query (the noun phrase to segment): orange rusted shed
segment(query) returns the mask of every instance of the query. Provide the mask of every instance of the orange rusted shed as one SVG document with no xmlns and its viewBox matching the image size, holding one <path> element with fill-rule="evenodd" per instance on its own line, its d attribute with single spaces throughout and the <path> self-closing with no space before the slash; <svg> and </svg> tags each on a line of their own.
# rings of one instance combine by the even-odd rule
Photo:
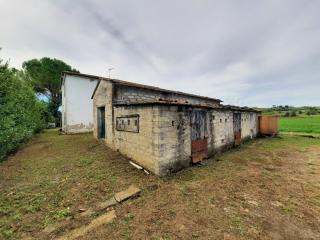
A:
<svg viewBox="0 0 320 240">
<path fill-rule="evenodd" d="M 279 126 L 278 122 L 279 116 L 273 115 L 271 116 L 259 116 L 259 133 L 269 135 L 274 135 L 278 134 L 279 130 Z"/>
</svg>

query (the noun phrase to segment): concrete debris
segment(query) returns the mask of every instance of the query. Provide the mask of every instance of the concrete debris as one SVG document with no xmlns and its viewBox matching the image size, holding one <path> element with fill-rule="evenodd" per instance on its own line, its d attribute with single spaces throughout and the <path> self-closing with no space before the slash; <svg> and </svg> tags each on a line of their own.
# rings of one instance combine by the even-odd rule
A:
<svg viewBox="0 0 320 240">
<path fill-rule="evenodd" d="M 130 164 L 136 168 L 140 170 L 142 170 L 148 175 L 151 173 L 149 171 L 145 169 L 141 166 L 131 161 L 129 161 Z"/>
<path fill-rule="evenodd" d="M 60 240 L 72 240 L 80 237 L 84 235 L 98 227 L 102 226 L 103 224 L 110 223 L 116 216 L 115 212 L 114 210 L 100 216 L 89 223 L 88 225 L 82 226 L 71 231 L 57 239 Z"/>
<path fill-rule="evenodd" d="M 140 189 L 133 185 L 132 185 L 130 186 L 129 187 L 129 188 L 123 191 L 116 193 L 114 197 L 117 202 L 121 202 L 127 199 L 138 195 L 141 191 Z"/>
<path fill-rule="evenodd" d="M 131 161 L 129 161 L 130 164 L 136 168 L 140 170 L 141 170 L 143 169 L 144 168 L 139 165 Z"/>
<path fill-rule="evenodd" d="M 113 209 L 111 207 L 129 198 L 136 196 L 140 193 L 141 190 L 133 185 L 132 185 L 127 189 L 125 190 L 115 194 L 114 196 L 107 200 L 103 202 L 101 202 L 96 205 L 96 209 L 99 211 L 103 210 L 107 210 L 108 211 Z M 83 208 L 79 208 L 80 216 L 84 217 L 93 215 L 95 212 L 96 211 L 92 208 L 85 209 Z"/>
<path fill-rule="evenodd" d="M 108 208 L 114 205 L 118 204 L 118 203 L 114 197 L 112 197 L 106 201 L 102 202 L 101 203 L 97 205 L 97 207 L 99 210 L 103 210 Z"/>
</svg>

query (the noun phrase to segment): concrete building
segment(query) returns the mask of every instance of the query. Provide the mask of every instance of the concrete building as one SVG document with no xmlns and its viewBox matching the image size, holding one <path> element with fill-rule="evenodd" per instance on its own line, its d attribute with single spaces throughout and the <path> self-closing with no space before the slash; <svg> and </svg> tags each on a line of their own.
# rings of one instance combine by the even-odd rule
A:
<svg viewBox="0 0 320 240">
<path fill-rule="evenodd" d="M 62 122 L 63 130 L 68 133 L 76 133 L 92 131 L 95 137 L 104 141 L 111 148 L 127 156 L 140 165 L 158 175 L 166 175 L 212 156 L 224 150 L 239 144 L 247 139 L 256 137 L 258 130 L 258 118 L 259 112 L 253 109 L 222 105 L 219 99 L 206 97 L 118 80 L 83 74 L 64 72 L 62 79 Z"/>
<path fill-rule="evenodd" d="M 110 147 L 131 158 L 140 165 L 158 175 L 166 175 L 179 170 L 190 165 L 240 143 L 245 140 L 254 138 L 257 134 L 258 128 L 258 118 L 259 112 L 253 109 L 222 105 L 219 99 L 200 96 L 174 91 L 113 79 L 91 76 L 99 81 L 92 94 L 93 104 L 93 132 L 95 137 L 104 141 Z M 88 77 L 88 75 L 74 74 L 75 77 Z"/>
<path fill-rule="evenodd" d="M 97 84 L 98 81 L 97 77 L 81 74 L 75 74 L 67 72 L 63 72 L 61 81 L 62 103 L 62 130 L 67 133 L 80 133 L 93 131 L 93 102 L 91 98 L 92 93 Z"/>
</svg>

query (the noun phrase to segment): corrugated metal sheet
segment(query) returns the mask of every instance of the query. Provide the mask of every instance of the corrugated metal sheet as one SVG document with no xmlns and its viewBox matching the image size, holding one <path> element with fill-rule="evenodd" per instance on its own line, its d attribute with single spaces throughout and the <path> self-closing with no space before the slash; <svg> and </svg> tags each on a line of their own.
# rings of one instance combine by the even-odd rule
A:
<svg viewBox="0 0 320 240">
<path fill-rule="evenodd" d="M 278 125 L 279 116 L 259 116 L 259 133 L 269 135 L 274 135 L 278 134 L 279 130 L 279 123 Z"/>
</svg>

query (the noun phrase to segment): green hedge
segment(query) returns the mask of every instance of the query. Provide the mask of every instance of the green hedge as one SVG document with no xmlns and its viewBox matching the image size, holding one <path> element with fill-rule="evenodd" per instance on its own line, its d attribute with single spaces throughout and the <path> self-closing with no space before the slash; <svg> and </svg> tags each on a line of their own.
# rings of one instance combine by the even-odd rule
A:
<svg viewBox="0 0 320 240">
<path fill-rule="evenodd" d="M 9 153 L 14 151 L 23 143 L 29 139 L 35 133 L 40 131 L 44 128 L 45 124 L 42 116 L 43 108 L 42 104 L 38 101 L 34 92 L 30 85 L 23 78 L 21 74 L 17 71 L 8 67 L 8 64 L 2 64 L 0 59 L 0 161 L 4 159 Z"/>
</svg>

